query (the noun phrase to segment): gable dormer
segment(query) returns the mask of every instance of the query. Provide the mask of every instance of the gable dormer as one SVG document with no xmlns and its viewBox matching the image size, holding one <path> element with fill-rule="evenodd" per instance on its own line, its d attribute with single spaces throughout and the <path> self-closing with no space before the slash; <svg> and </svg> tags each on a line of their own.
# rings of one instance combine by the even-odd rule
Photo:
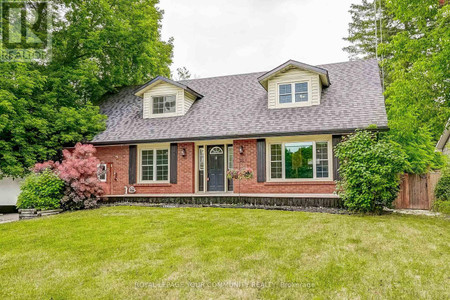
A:
<svg viewBox="0 0 450 300">
<path fill-rule="evenodd" d="M 143 118 L 151 118 L 172 117 L 185 115 L 194 102 L 198 99 L 204 97 L 185 85 L 161 76 L 159 76 L 140 87 L 135 94 L 137 96 L 143 98 Z"/>
<path fill-rule="evenodd" d="M 270 71 L 264 74 L 258 78 L 260 84 L 268 91 L 268 108 L 271 109 L 320 105 L 322 88 L 330 86 L 328 71 L 322 68 L 317 67 L 301 63 L 290 59 L 289 61 Z"/>
</svg>

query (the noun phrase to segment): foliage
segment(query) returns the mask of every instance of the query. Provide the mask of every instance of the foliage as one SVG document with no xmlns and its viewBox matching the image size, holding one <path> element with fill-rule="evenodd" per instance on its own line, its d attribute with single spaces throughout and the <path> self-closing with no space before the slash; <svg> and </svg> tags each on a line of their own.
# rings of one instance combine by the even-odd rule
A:
<svg viewBox="0 0 450 300">
<path fill-rule="evenodd" d="M 235 169 L 231 169 L 227 171 L 227 178 L 230 179 L 235 179 L 239 180 L 244 179 L 252 179 L 253 177 L 253 170 L 250 168 L 244 168 L 240 170 Z"/>
<path fill-rule="evenodd" d="M 378 56 L 384 58 L 382 62 L 384 79 L 386 89 L 385 94 L 390 129 L 389 138 L 401 145 L 407 156 L 408 164 L 405 171 L 413 173 L 425 173 L 430 169 L 439 169 L 442 165 L 442 160 L 439 154 L 434 152 L 434 147 L 450 116 L 450 84 L 448 80 L 450 76 L 450 10 L 448 5 L 441 6 L 437 0 L 410 1 L 406 0 L 382 0 L 381 5 L 381 12 L 378 18 L 381 22 L 383 27 L 383 41 L 379 38 Z M 351 11 L 353 19 L 349 26 L 349 36 L 347 40 L 354 44 L 344 49 L 353 57 L 375 57 L 374 36 L 374 8 L 373 1 L 365 1 L 360 5 L 352 5 Z M 378 22 L 378 35 L 381 31 Z"/>
<path fill-rule="evenodd" d="M 376 43 L 389 42 L 394 35 L 404 29 L 404 24 L 393 18 L 395 17 L 386 10 L 386 0 L 363 0 L 362 3 L 352 4 L 349 12 L 352 18 L 352 22 L 349 23 L 348 36 L 344 39 L 352 44 L 342 49 L 349 54 L 350 59 L 363 58 L 376 58 Z M 374 1 L 376 1 L 376 5 L 378 10 L 377 21 L 377 30 L 375 26 L 375 6 Z"/>
<path fill-rule="evenodd" d="M 63 195 L 64 183 L 59 177 L 50 170 L 46 169 L 40 173 L 32 173 L 26 177 L 21 187 L 21 192 L 18 198 L 17 207 L 20 209 L 29 209 L 33 208 L 43 210 L 52 209 L 56 209 L 60 207 L 60 201 Z"/>
<path fill-rule="evenodd" d="M 38 173 L 47 170 L 53 171 L 65 184 L 64 195 L 61 200 L 63 208 L 67 210 L 71 209 L 91 208 L 96 206 L 96 197 L 103 195 L 103 184 L 98 179 L 98 166 L 100 162 L 95 156 L 96 149 L 92 145 L 77 143 L 73 150 L 64 150 L 63 153 L 64 158 L 61 163 L 57 162 L 49 161 L 42 163 L 37 163 L 34 167 L 33 172 Z"/>
<path fill-rule="evenodd" d="M 94 105 L 104 94 L 115 91 L 122 86 L 140 84 L 157 75 L 170 76 L 169 66 L 172 59 L 172 40 L 165 42 L 161 40 L 160 32 L 162 13 L 156 6 L 159 1 L 151 0 L 136 1 L 128 0 L 69 1 L 63 0 L 52 1 L 55 10 L 53 23 L 52 60 L 32 63 L 8 62 L 0 62 L 0 176 L 23 177 L 36 162 L 51 159 L 58 159 L 63 146 L 72 145 L 79 141 L 89 140 L 97 133 L 105 128 L 105 117 L 99 113 L 99 108 Z M 45 26 L 39 26 L 45 18 L 36 21 L 34 26 L 38 37 Z"/>
<path fill-rule="evenodd" d="M 14 177 L 22 177 L 26 174 L 29 167 L 33 166 L 36 161 L 40 161 L 50 158 L 56 157 L 62 145 L 75 143 L 80 140 L 92 138 L 95 133 L 104 128 L 104 117 L 99 114 L 99 108 L 88 104 L 78 106 L 70 104 L 66 106 L 62 104 L 59 97 L 46 89 L 48 77 L 41 72 L 24 63 L 0 63 L 0 174 L 8 175 Z"/>
<path fill-rule="evenodd" d="M 450 201 L 446 200 L 436 200 L 433 204 L 433 210 L 441 213 L 450 215 Z"/>
<path fill-rule="evenodd" d="M 390 43 L 380 46 L 380 51 L 390 57 L 383 62 L 390 83 L 386 89 L 387 103 L 391 139 L 401 144 L 407 153 L 411 168 L 407 171 L 417 173 L 426 173 L 430 167 L 436 169 L 441 167 L 443 162 L 438 153 L 433 152 L 436 142 L 442 133 L 450 115 L 450 85 L 448 79 L 450 75 L 450 10 L 448 5 L 440 7 L 437 1 L 426 0 L 421 2 L 399 1 L 387 1 L 387 7 L 401 22 L 409 24 L 410 30 L 406 30 L 395 35 Z"/>
<path fill-rule="evenodd" d="M 436 186 L 434 191 L 436 199 L 438 200 L 445 201 L 450 201 L 450 169 L 446 169 L 442 174 Z"/>
<path fill-rule="evenodd" d="M 95 102 L 108 92 L 114 92 L 118 88 L 125 86 L 140 84 L 158 75 L 169 77 L 170 73 L 169 66 L 172 61 L 172 39 L 167 42 L 162 41 L 160 31 L 163 11 L 156 7 L 159 1 L 155 0 L 113 0 L 79 1 L 57 0 L 56 4 L 61 5 L 60 13 L 64 10 L 65 14 L 55 20 L 56 26 L 60 29 L 53 34 L 53 48 L 52 61 L 49 68 L 53 73 L 52 84 L 55 89 L 65 93 L 67 101 L 91 101 Z"/>
<path fill-rule="evenodd" d="M 96 149 L 91 145 L 84 145 L 77 143 L 73 151 L 65 150 L 63 152 L 64 158 L 61 164 L 57 166 L 59 176 L 66 184 L 66 188 L 62 203 L 65 209 L 91 208 L 96 206 L 96 197 L 103 195 L 103 189 L 102 184 L 97 177 L 97 167 L 100 162 L 95 156 Z"/>
<path fill-rule="evenodd" d="M 343 200 L 345 205 L 351 210 L 363 212 L 372 212 L 379 211 L 385 206 L 389 208 L 398 194 L 400 178 L 399 173 L 405 168 L 405 158 L 404 154 L 396 144 L 384 139 L 377 140 L 376 134 L 368 131 L 357 131 L 357 132 L 344 138 L 344 139 L 336 148 L 336 155 L 340 162 L 339 172 L 342 179 L 338 182 L 338 193 Z"/>
</svg>

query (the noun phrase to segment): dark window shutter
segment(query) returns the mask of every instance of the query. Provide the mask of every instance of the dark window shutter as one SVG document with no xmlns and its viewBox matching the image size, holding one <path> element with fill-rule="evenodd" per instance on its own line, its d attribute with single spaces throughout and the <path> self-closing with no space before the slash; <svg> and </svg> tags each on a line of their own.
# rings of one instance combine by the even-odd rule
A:
<svg viewBox="0 0 450 300">
<path fill-rule="evenodd" d="M 174 143 L 171 143 L 170 146 L 170 183 L 175 184 L 177 183 L 177 166 L 178 148 L 178 144 Z"/>
<path fill-rule="evenodd" d="M 332 138 L 332 144 L 333 162 L 333 179 L 336 180 L 340 180 L 339 171 L 338 173 L 339 165 L 339 161 L 335 154 L 335 146 L 341 142 L 342 138 L 342 136 L 340 135 L 333 135 Z"/>
<path fill-rule="evenodd" d="M 130 145 L 129 148 L 129 184 L 134 184 L 136 183 L 137 171 L 136 173 L 137 165 L 137 146 L 135 145 Z"/>
<path fill-rule="evenodd" d="M 265 182 L 266 180 L 266 143 L 265 139 L 258 139 L 257 142 L 257 182 Z"/>
</svg>

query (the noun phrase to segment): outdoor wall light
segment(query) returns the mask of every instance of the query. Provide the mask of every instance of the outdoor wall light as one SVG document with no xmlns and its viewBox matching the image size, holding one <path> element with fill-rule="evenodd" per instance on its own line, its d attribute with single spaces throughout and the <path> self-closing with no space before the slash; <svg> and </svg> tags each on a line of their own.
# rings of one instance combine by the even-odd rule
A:
<svg viewBox="0 0 450 300">
<path fill-rule="evenodd" d="M 184 158 L 186 156 L 186 152 L 185 148 L 182 148 L 181 150 L 181 154 Z"/>
<path fill-rule="evenodd" d="M 239 149 L 239 153 L 242 154 L 244 153 L 244 147 L 241 145 Z"/>
</svg>

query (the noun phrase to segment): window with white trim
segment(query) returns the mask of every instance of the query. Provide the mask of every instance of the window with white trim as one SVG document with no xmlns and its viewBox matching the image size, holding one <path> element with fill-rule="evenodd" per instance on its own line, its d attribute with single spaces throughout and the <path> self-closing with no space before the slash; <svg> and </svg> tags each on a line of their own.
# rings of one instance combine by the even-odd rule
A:
<svg viewBox="0 0 450 300">
<path fill-rule="evenodd" d="M 142 149 L 140 157 L 140 178 L 142 182 L 155 181 L 167 181 L 169 177 L 169 149 Z"/>
<path fill-rule="evenodd" d="M 278 100 L 279 104 L 305 103 L 309 102 L 309 85 L 308 80 L 304 82 L 300 82 L 283 84 L 279 84 L 278 89 Z"/>
<path fill-rule="evenodd" d="M 102 182 L 106 182 L 107 180 L 107 165 L 105 164 L 98 164 L 97 167 L 97 174 L 98 180 Z"/>
<path fill-rule="evenodd" d="M 271 161 L 270 166 L 271 174 L 271 178 L 278 179 L 282 178 L 283 171 L 282 164 L 282 145 L 280 144 L 272 144 L 270 150 L 271 148 L 271 155 L 270 153 Z"/>
<path fill-rule="evenodd" d="M 233 169 L 234 165 L 234 159 L 233 146 L 228 146 L 227 151 L 227 169 L 229 170 Z"/>
<path fill-rule="evenodd" d="M 198 151 L 199 157 L 198 156 L 199 161 L 199 170 L 202 171 L 204 170 L 205 165 L 205 161 L 204 148 L 202 147 L 200 148 L 199 149 L 199 153 Z"/>
<path fill-rule="evenodd" d="M 174 113 L 176 112 L 176 95 L 170 95 L 168 96 L 158 96 L 152 97 L 153 101 L 153 114 L 157 114 Z"/>
<path fill-rule="evenodd" d="M 319 178 L 328 178 L 329 176 L 329 172 L 328 151 L 328 143 L 326 142 L 316 142 L 316 177 Z"/>
<path fill-rule="evenodd" d="M 270 161 L 269 168 L 269 173 L 270 179 L 284 179 L 288 180 L 299 179 L 306 179 L 329 178 L 329 166 L 330 162 L 329 157 L 329 142 L 325 141 L 315 142 L 291 142 L 270 144 L 269 151 L 270 151 L 269 156 Z"/>
</svg>

